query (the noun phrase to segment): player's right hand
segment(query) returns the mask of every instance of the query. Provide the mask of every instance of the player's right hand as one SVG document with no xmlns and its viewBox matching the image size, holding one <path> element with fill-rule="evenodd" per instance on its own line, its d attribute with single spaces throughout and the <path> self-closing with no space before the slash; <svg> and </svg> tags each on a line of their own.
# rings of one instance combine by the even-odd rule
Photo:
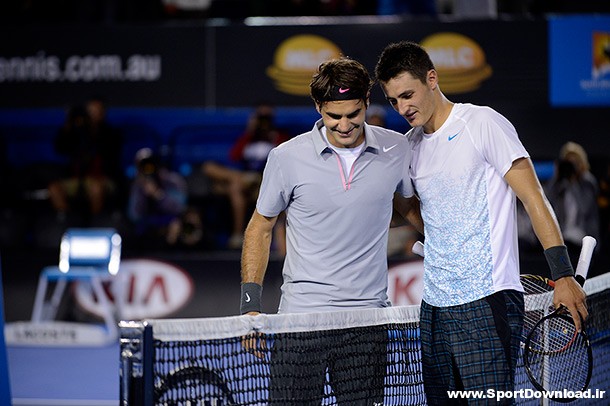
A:
<svg viewBox="0 0 610 406">
<path fill-rule="evenodd" d="M 260 359 L 264 359 L 267 351 L 267 346 L 266 341 L 263 334 L 258 332 L 253 332 L 249 334 L 244 336 L 243 336 L 241 340 L 242 346 L 245 350 L 252 354 L 256 357 Z M 252 316 L 256 316 L 260 314 L 259 312 L 249 312 L 245 315 Z"/>
</svg>

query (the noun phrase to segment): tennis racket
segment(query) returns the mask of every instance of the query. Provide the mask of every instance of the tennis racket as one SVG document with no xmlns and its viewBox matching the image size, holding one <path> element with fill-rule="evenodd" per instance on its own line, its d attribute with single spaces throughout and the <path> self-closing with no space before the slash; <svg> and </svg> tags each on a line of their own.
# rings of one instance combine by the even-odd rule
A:
<svg viewBox="0 0 610 406">
<path fill-rule="evenodd" d="M 553 303 L 554 281 L 548 278 L 539 275 L 525 274 L 521 274 L 520 280 L 524 290 L 525 313 L 521 341 L 523 345 L 529 333 L 539 320 L 555 311 Z"/>
<path fill-rule="evenodd" d="M 527 375 L 535 388 L 541 391 L 553 392 L 553 400 L 565 403 L 570 402 L 576 399 L 575 392 L 585 390 L 588 386 L 591 378 L 593 363 L 592 349 L 583 322 L 581 332 L 577 331 L 573 319 L 563 306 L 540 318 L 529 331 L 525 340 L 523 357 Z M 575 277 L 582 286 L 586 278 L 596 240 L 591 236 L 584 237 Z"/>
<path fill-rule="evenodd" d="M 221 376 L 212 370 L 199 366 L 190 366 L 170 371 L 164 378 L 157 378 L 154 387 L 154 392 L 155 404 L 173 405 L 177 404 L 226 405 L 232 405 L 236 404 L 230 391 L 226 383 Z"/>
<path fill-rule="evenodd" d="M 421 241 L 417 241 L 413 244 L 412 248 L 412 252 L 422 257 L 423 259 L 424 255 L 424 246 L 422 242 Z"/>
</svg>

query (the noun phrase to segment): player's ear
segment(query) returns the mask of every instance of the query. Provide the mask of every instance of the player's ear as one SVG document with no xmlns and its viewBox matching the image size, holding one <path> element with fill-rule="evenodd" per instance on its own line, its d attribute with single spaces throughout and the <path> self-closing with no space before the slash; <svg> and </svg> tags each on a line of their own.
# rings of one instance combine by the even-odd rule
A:
<svg viewBox="0 0 610 406">
<path fill-rule="evenodd" d="M 436 88 L 438 84 L 438 74 L 436 70 L 432 69 L 427 72 L 426 80 L 427 78 L 427 84 L 432 90 L 436 89 Z"/>
</svg>

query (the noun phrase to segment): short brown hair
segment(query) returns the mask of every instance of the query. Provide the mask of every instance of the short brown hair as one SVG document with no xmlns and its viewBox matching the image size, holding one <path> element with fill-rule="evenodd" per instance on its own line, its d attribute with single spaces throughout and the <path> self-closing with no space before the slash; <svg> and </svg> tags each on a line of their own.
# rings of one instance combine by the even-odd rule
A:
<svg viewBox="0 0 610 406">
<path fill-rule="evenodd" d="M 361 99 L 366 102 L 369 96 L 370 90 L 374 84 L 366 68 L 359 62 L 348 57 L 340 57 L 342 58 L 333 59 L 320 64 L 310 83 L 310 87 L 311 97 L 318 106 L 327 101 L 344 100 Z"/>
</svg>

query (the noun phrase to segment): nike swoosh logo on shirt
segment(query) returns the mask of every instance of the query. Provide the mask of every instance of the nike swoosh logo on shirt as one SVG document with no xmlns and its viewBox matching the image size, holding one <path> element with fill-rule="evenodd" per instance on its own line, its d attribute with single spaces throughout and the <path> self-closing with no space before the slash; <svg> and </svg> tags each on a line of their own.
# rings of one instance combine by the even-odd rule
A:
<svg viewBox="0 0 610 406">
<path fill-rule="evenodd" d="M 460 134 L 458 133 L 454 134 L 453 136 L 449 136 L 448 139 L 448 141 L 451 141 L 452 140 Z"/>
<path fill-rule="evenodd" d="M 387 152 L 391 150 L 397 146 L 397 144 L 392 145 L 394 146 L 386 147 L 384 145 L 383 150 L 383 152 Z"/>
</svg>

